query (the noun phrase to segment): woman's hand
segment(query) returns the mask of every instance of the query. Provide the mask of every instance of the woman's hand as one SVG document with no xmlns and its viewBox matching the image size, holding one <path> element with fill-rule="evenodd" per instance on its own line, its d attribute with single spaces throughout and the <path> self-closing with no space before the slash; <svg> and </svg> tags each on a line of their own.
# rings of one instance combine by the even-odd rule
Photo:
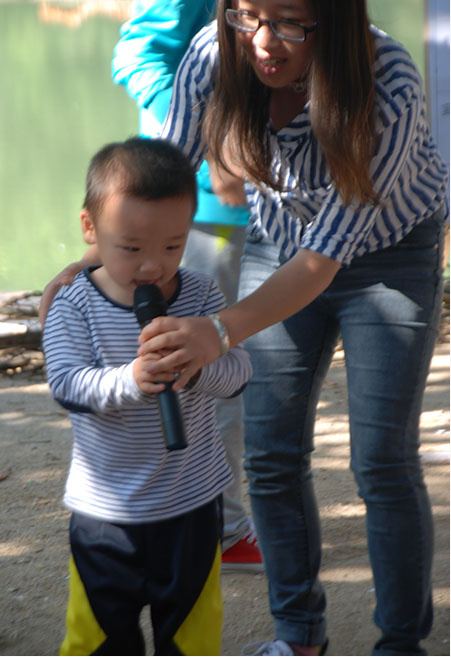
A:
<svg viewBox="0 0 451 657">
<path fill-rule="evenodd" d="M 209 170 L 212 187 L 214 193 L 218 198 L 221 204 L 225 204 L 233 207 L 246 205 L 246 197 L 242 178 L 226 171 L 213 163 L 209 162 Z"/>
<path fill-rule="evenodd" d="M 70 264 L 48 283 L 44 289 L 39 308 L 39 317 L 42 329 L 44 328 L 46 316 L 53 299 L 60 288 L 65 285 L 70 285 L 73 281 L 74 277 L 86 266 L 85 260 L 81 260 Z"/>
<path fill-rule="evenodd" d="M 74 277 L 84 268 L 90 265 L 96 265 L 100 264 L 100 259 L 96 245 L 91 245 L 80 261 L 72 263 L 66 267 L 54 278 L 48 283 L 44 289 L 39 310 L 39 317 L 42 329 L 44 328 L 46 316 L 54 297 L 60 288 L 65 285 L 70 285 L 73 281 Z"/>
<path fill-rule="evenodd" d="M 221 311 L 219 315 L 227 330 L 230 346 L 234 346 L 242 342 L 247 338 L 269 326 L 285 319 L 307 305 L 326 289 L 340 268 L 341 264 L 326 256 L 301 248 L 297 254 L 282 266 L 258 288 L 247 297 Z M 172 389 L 176 391 L 182 389 L 201 367 L 217 359 L 221 354 L 221 340 L 213 322 L 207 317 L 190 317 L 186 318 L 166 317 L 158 317 L 145 327 L 141 333 L 138 354 L 142 356 L 167 348 L 171 353 L 163 357 L 157 362 L 148 364 L 148 371 L 154 374 L 160 372 L 175 371 L 180 374 Z"/>
<path fill-rule="evenodd" d="M 243 170 L 234 163 L 230 145 L 227 141 L 223 147 L 223 158 L 228 170 L 219 165 L 207 154 L 207 158 L 211 183 L 214 194 L 217 196 L 221 204 L 226 204 L 232 207 L 246 205 L 246 197 L 244 187 Z"/>
<path fill-rule="evenodd" d="M 185 318 L 167 317 L 158 317 L 143 329 L 140 338 L 141 345 L 138 350 L 139 356 L 143 357 L 145 363 L 143 366 L 151 376 L 153 381 L 161 380 L 160 373 L 177 372 L 179 376 L 173 386 L 174 391 L 181 390 L 198 372 L 203 366 L 215 360 L 221 355 L 221 342 L 216 329 L 209 317 L 189 317 Z M 145 360 L 148 356 L 163 349 L 171 352 L 157 360 Z"/>
</svg>

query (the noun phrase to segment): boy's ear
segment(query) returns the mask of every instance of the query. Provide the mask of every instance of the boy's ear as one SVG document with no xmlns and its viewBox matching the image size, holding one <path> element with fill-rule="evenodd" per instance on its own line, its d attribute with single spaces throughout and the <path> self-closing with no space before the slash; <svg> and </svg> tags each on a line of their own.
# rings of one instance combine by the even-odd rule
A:
<svg viewBox="0 0 451 657">
<path fill-rule="evenodd" d="M 90 212 L 85 208 L 83 208 L 80 213 L 82 233 L 84 239 L 86 243 L 91 244 L 96 244 L 96 235 L 94 223 L 91 216 Z"/>
</svg>

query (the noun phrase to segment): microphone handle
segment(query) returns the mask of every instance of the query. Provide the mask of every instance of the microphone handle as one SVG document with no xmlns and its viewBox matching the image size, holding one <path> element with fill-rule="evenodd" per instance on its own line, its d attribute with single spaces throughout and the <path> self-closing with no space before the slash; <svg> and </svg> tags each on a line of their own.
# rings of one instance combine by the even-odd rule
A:
<svg viewBox="0 0 451 657">
<path fill-rule="evenodd" d="M 186 440 L 183 419 L 177 393 L 172 390 L 172 382 L 165 383 L 165 389 L 156 395 L 164 441 L 168 450 L 178 450 L 186 448 L 188 444 Z M 133 309 L 140 327 L 143 328 L 152 321 L 153 318 L 166 315 L 167 306 L 161 291 L 155 284 L 144 284 L 137 287 L 134 294 L 134 298 Z"/>
<path fill-rule="evenodd" d="M 158 405 L 165 443 L 168 450 L 179 450 L 187 447 L 187 442 L 185 438 L 185 434 L 182 416 L 177 395 L 172 389 L 172 383 L 166 383 L 166 389 L 157 394 Z"/>
</svg>

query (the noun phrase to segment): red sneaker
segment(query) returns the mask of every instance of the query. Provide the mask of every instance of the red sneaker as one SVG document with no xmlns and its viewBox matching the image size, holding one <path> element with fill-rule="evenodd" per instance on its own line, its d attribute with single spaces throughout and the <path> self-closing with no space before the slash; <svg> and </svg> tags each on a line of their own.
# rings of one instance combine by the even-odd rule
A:
<svg viewBox="0 0 451 657">
<path fill-rule="evenodd" d="M 245 537 L 234 544 L 222 554 L 222 572 L 245 571 L 254 573 L 263 572 L 263 563 L 261 554 L 257 542 L 257 537 L 253 531 Z"/>
</svg>

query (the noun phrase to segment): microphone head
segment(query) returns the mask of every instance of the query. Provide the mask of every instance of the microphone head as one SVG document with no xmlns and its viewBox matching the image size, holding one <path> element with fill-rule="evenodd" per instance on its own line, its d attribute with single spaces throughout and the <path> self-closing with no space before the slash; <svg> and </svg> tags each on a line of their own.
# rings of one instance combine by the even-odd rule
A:
<svg viewBox="0 0 451 657">
<path fill-rule="evenodd" d="M 143 327 L 149 323 L 156 317 L 166 315 L 167 304 L 159 287 L 154 284 L 145 284 L 138 286 L 135 290 L 133 308 L 135 315 L 140 326 Z"/>
</svg>

